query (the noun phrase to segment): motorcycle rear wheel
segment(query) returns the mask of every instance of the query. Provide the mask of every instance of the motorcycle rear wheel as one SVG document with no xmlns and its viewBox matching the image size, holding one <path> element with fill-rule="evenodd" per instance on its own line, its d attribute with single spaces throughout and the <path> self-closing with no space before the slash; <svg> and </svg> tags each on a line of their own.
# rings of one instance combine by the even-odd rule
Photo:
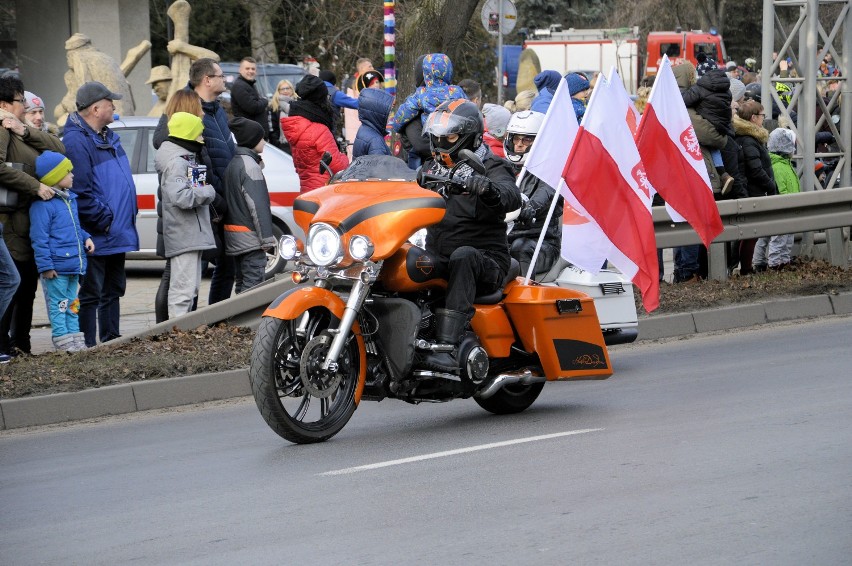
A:
<svg viewBox="0 0 852 566">
<path fill-rule="evenodd" d="M 255 401 L 265 422 L 281 437 L 298 444 L 322 442 L 332 437 L 345 426 L 356 408 L 354 397 L 358 381 L 359 353 L 354 336 L 350 337 L 338 359 L 338 372 L 324 371 L 319 367 L 327 351 L 331 338 L 326 329 L 338 320 L 326 308 L 310 309 L 305 335 L 301 336 L 296 332 L 299 320 L 283 320 L 269 317 L 262 319 L 252 349 L 249 376 Z"/>
<path fill-rule="evenodd" d="M 544 382 L 540 382 L 527 385 L 508 385 L 502 388 L 492 396 L 484 399 L 473 397 L 477 404 L 484 409 L 494 414 L 502 415 L 520 413 L 529 407 L 537 398 L 541 392 L 544 386 Z"/>
</svg>

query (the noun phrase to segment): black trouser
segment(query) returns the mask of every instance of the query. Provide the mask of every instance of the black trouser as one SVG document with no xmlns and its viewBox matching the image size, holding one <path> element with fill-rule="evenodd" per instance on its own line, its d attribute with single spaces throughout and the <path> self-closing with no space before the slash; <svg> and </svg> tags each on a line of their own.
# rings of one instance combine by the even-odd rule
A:
<svg viewBox="0 0 852 566">
<path fill-rule="evenodd" d="M 236 270 L 233 256 L 226 255 L 225 250 L 224 228 L 221 223 L 214 224 L 214 230 L 218 230 L 219 234 L 217 238 L 217 253 L 214 270 L 211 280 L 208 299 L 208 306 L 230 298 L 234 287 Z"/>
<path fill-rule="evenodd" d="M 510 249 L 510 255 L 520 263 L 520 276 L 526 277 L 538 239 L 520 237 L 511 242 Z M 532 275 L 534 279 L 536 275 L 547 273 L 559 258 L 560 252 L 559 247 L 547 242 L 543 242 L 538 254 L 536 261 L 535 269 Z"/>
<path fill-rule="evenodd" d="M 495 260 L 490 257 L 489 253 L 470 246 L 463 246 L 454 251 L 447 262 L 438 262 L 438 270 L 448 279 L 448 285 L 445 303 L 445 309 L 466 313 L 470 318 L 474 312 L 473 303 L 475 296 L 494 292 L 500 287 L 507 273 Z"/>
<path fill-rule="evenodd" d="M 120 298 L 124 296 L 126 288 L 125 253 L 118 253 L 101 256 L 89 256 L 87 263 L 87 270 L 82 282 L 79 293 L 80 306 L 79 319 L 80 330 L 84 333 L 87 348 L 95 346 L 99 338 L 102 343 L 120 337 Z"/>
<path fill-rule="evenodd" d="M 20 277 L 20 283 L 5 313 L 0 321 L 0 353 L 10 353 L 13 347 L 24 353 L 31 353 L 31 345 L 30 332 L 32 324 L 34 302 L 38 284 L 39 276 L 34 258 L 22 261 L 12 258 Z"/>
</svg>

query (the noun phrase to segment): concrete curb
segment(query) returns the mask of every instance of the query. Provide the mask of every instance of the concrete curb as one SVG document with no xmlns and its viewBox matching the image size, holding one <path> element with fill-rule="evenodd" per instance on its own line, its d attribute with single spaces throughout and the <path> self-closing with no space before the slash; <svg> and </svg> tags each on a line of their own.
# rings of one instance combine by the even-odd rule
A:
<svg viewBox="0 0 852 566">
<path fill-rule="evenodd" d="M 124 384 L 76 392 L 4 400 L 0 400 L 0 430 L 43 425 L 178 406 L 251 395 L 247 368 L 230 371 Z M 718 309 L 649 317 L 639 321 L 639 340 L 650 340 L 686 336 L 699 333 L 755 326 L 780 321 L 852 314 L 852 292 L 836 295 L 820 295 L 777 300 L 754 304 L 727 307 Z"/>
<path fill-rule="evenodd" d="M 5 400 L 0 401 L 0 423 L 3 429 L 37 426 L 177 406 L 250 395 L 251 391 L 246 368 L 227 372 L 202 374 L 173 378 L 123 384 L 81 391 Z"/>
</svg>

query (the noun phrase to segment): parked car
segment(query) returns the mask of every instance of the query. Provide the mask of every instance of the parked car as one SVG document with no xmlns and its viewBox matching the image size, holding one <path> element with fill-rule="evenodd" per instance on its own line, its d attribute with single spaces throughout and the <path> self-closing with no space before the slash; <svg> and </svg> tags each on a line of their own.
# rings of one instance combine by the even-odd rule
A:
<svg viewBox="0 0 852 566">
<path fill-rule="evenodd" d="M 271 99 L 279 82 L 284 79 L 288 80 L 295 86 L 303 77 L 306 73 L 305 69 L 300 66 L 291 64 L 257 64 L 256 88 L 269 99 Z M 229 91 L 222 95 L 229 99 L 230 95 L 230 88 L 239 73 L 240 62 L 222 62 L 219 64 L 225 77 L 224 79 Z"/>
<path fill-rule="evenodd" d="M 136 186 L 138 208 L 137 225 L 140 241 L 140 251 L 127 254 L 129 259 L 159 259 L 156 253 L 157 229 L 157 200 L 158 178 L 154 163 L 153 135 L 158 122 L 158 117 L 123 117 L 109 125 L 120 136 L 122 145 L 127 153 Z M 300 185 L 291 156 L 268 143 L 262 154 L 265 176 L 269 190 L 274 225 L 273 230 L 277 242 L 283 234 L 290 234 L 301 238 L 305 235 L 293 220 L 292 205 L 299 192 Z M 268 278 L 284 270 L 287 262 L 278 256 L 277 249 L 267 254 L 266 274 Z"/>
</svg>

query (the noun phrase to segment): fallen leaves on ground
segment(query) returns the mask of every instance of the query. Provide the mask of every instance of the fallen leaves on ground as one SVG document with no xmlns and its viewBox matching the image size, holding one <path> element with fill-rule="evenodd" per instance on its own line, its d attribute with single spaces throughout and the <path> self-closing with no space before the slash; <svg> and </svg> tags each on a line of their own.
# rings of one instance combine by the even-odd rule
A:
<svg viewBox="0 0 852 566">
<path fill-rule="evenodd" d="M 0 367 L 0 398 L 13 398 L 62 392 L 68 392 L 129 382 L 224 371 L 248 367 L 254 332 L 247 328 L 219 324 L 211 327 L 203 326 L 190 331 L 173 330 L 169 333 L 101 347 L 74 354 L 56 352 L 18 358 Z M 703 281 L 685 284 L 661 284 L 660 307 L 651 316 L 716 308 L 743 303 L 755 303 L 779 298 L 852 292 L 852 269 L 843 270 L 818 259 L 797 263 L 788 269 L 732 278 L 727 281 Z M 641 319 L 649 316 L 641 307 L 641 298 L 636 291 L 637 310 Z"/>
<path fill-rule="evenodd" d="M 173 330 L 169 333 L 137 339 L 113 345 L 108 344 L 79 353 L 53 352 L 32 356 L 17 357 L 11 362 L 0 367 L 0 398 L 12 398 L 50 393 L 67 392 L 123 383 L 230 370 L 248 367 L 254 330 L 220 324 L 211 327 L 202 326 L 190 331 Z"/>
</svg>

